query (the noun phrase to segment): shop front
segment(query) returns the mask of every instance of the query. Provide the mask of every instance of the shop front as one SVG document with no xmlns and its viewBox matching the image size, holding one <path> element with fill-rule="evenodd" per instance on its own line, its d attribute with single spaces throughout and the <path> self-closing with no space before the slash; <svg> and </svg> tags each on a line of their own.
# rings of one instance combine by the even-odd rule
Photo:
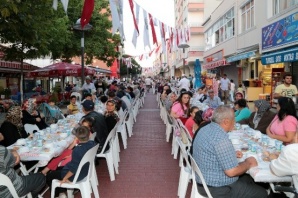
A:
<svg viewBox="0 0 298 198">
<path fill-rule="evenodd" d="M 15 95 L 20 91 L 21 63 L 17 62 L 12 62 L 1 60 L 0 61 L 0 89 L 9 89 L 9 95 Z M 35 81 L 27 80 L 26 79 L 24 86 L 25 90 L 28 89 L 32 89 L 35 85 Z M 24 63 L 23 66 L 24 74 L 27 72 L 38 68 L 38 67 Z"/>
<path fill-rule="evenodd" d="M 298 39 L 296 28 L 298 25 L 298 19 L 297 21 L 298 11 L 285 17 L 273 23 L 262 28 L 262 51 L 261 64 L 264 65 L 263 79 L 267 85 L 266 89 L 266 93 L 270 93 L 272 97 L 272 95 L 276 86 L 282 83 L 284 72 L 289 72 L 293 74 L 293 84 L 298 85 L 298 78 L 297 80 L 298 73 L 298 49 L 297 45 Z"/>
</svg>

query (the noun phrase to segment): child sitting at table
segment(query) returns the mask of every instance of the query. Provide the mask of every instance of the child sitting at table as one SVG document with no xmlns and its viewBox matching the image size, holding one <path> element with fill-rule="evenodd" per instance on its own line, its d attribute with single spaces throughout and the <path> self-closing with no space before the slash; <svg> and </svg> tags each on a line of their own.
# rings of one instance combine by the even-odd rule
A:
<svg viewBox="0 0 298 198">
<path fill-rule="evenodd" d="M 71 155 L 72 157 L 71 161 L 63 167 L 51 172 L 47 174 L 46 179 L 46 181 L 49 187 L 51 186 L 53 178 L 54 179 L 62 180 L 59 182 L 62 183 L 67 183 L 72 181 L 73 180 L 81 160 L 87 151 L 94 147 L 97 144 L 93 141 L 89 139 L 90 130 L 85 126 L 79 126 L 75 131 L 75 135 L 79 142 L 80 143 L 76 146 L 75 146 Z M 87 176 L 89 167 L 85 165 L 82 168 L 77 181 L 79 181 L 83 179 Z M 56 188 L 55 197 L 59 196 L 60 197 L 63 190 L 60 188 Z"/>
<path fill-rule="evenodd" d="M 76 137 L 69 147 L 62 152 L 61 155 L 51 160 L 48 164 L 41 172 L 42 173 L 45 175 L 51 170 L 52 171 L 56 170 L 59 167 L 57 166 L 62 167 L 69 163 L 71 161 L 72 153 L 74 148 L 79 142 L 78 138 Z M 87 127 L 89 131 L 89 135 L 91 134 L 91 130 L 93 119 L 91 118 L 86 118 L 82 120 L 81 126 L 83 126 Z M 74 133 L 76 133 L 76 129 L 75 128 Z"/>
</svg>

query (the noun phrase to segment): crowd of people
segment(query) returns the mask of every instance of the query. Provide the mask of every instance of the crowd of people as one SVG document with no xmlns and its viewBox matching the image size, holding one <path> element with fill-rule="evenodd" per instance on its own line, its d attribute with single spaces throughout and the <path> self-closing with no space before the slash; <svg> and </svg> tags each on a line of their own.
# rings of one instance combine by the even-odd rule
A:
<svg viewBox="0 0 298 198">
<path fill-rule="evenodd" d="M 169 80 L 164 80 L 155 82 L 156 89 L 160 94 L 160 99 L 173 119 L 180 119 L 188 131 L 190 137 L 192 137 L 192 155 L 200 168 L 210 191 L 213 197 L 267 197 L 268 194 L 265 188 L 254 182 L 250 176 L 245 174 L 249 169 L 258 165 L 257 160 L 253 157 L 246 158 L 244 162 L 238 163 L 237 158 L 241 158 L 244 154 L 239 151 L 236 152 L 231 142 L 226 134 L 235 129 L 236 123 L 248 125 L 249 127 L 269 136 L 270 138 L 282 141 L 285 147 L 279 158 L 272 161 L 270 166 L 273 173 L 279 176 L 284 176 L 290 173 L 293 175 L 298 173 L 297 169 L 293 168 L 288 165 L 298 162 L 295 158 L 298 149 L 297 138 L 297 129 L 298 125 L 296 108 L 292 97 L 297 95 L 297 90 L 296 86 L 292 84 L 292 74 L 285 74 L 284 79 L 284 83 L 276 87 L 274 94 L 274 98 L 277 103 L 277 109 L 271 109 L 271 105 L 268 101 L 261 99 L 253 101 L 254 111 L 252 112 L 244 96 L 245 93 L 241 85 L 235 92 L 235 84 L 224 75 L 220 78 L 218 90 L 204 85 L 196 90 L 191 89 L 189 80 L 184 76 L 181 80 L 174 83 Z M 197 186 L 201 195 L 207 195 L 199 177 L 197 177 Z M 221 97 L 214 93 L 220 93 Z"/>
<path fill-rule="evenodd" d="M 50 187 L 53 179 L 58 179 L 63 183 L 72 181 L 76 172 L 81 159 L 87 151 L 95 145 L 99 143 L 98 153 L 100 153 L 110 132 L 116 125 L 120 118 L 119 111 L 124 111 L 129 107 L 135 98 L 143 94 L 145 90 L 144 79 L 138 79 L 133 82 L 122 82 L 115 80 L 109 82 L 105 82 L 98 79 L 93 83 L 90 77 L 86 77 L 86 83 L 80 88 L 76 90 L 83 96 L 80 100 L 75 96 L 70 97 L 70 103 L 67 107 L 67 115 L 74 115 L 80 113 L 83 115 L 78 125 L 74 128 L 73 133 L 76 137 L 71 145 L 57 157 L 52 159 L 47 166 L 41 169 L 40 173 L 36 173 L 28 175 L 19 175 L 16 170 L 19 168 L 20 157 L 15 149 L 9 150 L 6 148 L 16 143 L 19 139 L 33 137 L 36 131 L 32 134 L 28 134 L 24 128 L 24 124 L 31 124 L 35 125 L 41 130 L 49 127 L 37 106 L 35 99 L 31 99 L 25 100 L 22 106 L 13 106 L 8 111 L 5 119 L 0 128 L 0 173 L 4 174 L 10 178 L 19 196 L 23 196 L 31 192 L 32 196 L 36 197 L 41 190 L 46 184 Z M 57 188 L 54 196 L 62 198 L 67 196 L 65 194 L 65 189 Z M 4 186 L 0 186 L 0 197 L 9 197 L 9 191 Z M 87 175 L 88 167 L 84 166 L 79 176 L 78 181 L 82 180 Z M 95 111 L 95 104 L 101 105 L 105 111 L 101 113 Z M 49 101 L 49 108 L 56 108 L 55 103 Z M 94 141 L 89 139 L 93 133 L 96 133 Z M 36 161 L 27 163 L 32 167 Z M 26 162 L 22 162 L 28 168 Z M 105 149 L 109 149 L 108 145 Z"/>
</svg>

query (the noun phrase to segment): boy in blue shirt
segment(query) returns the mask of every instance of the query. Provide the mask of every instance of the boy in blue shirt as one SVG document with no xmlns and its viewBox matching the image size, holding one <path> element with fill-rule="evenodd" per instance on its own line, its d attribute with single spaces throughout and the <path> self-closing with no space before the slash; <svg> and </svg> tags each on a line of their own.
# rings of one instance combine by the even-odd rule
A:
<svg viewBox="0 0 298 198">
<path fill-rule="evenodd" d="M 89 150 L 97 144 L 93 141 L 89 140 L 89 136 L 90 132 L 88 128 L 84 126 L 81 126 L 76 129 L 75 134 L 79 141 L 78 145 L 73 149 L 72 156 L 72 160 L 67 164 L 63 167 L 59 168 L 56 170 L 48 173 L 46 177 L 47 182 L 48 186 L 51 186 L 52 180 L 56 179 L 60 180 L 60 183 L 69 183 L 73 181 L 75 175 L 81 160 L 87 151 Z M 82 168 L 77 181 L 79 181 L 83 179 L 87 176 L 89 167 L 89 164 L 85 164 Z M 59 197 L 63 197 L 63 193 L 64 189 L 58 188 L 56 188 L 55 196 L 56 198 L 59 194 Z"/>
</svg>

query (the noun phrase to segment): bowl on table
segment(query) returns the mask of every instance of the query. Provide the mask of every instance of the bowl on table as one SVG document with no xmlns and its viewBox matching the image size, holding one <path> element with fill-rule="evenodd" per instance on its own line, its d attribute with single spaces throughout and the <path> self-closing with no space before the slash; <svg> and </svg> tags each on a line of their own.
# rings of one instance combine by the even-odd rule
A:
<svg viewBox="0 0 298 198">
<path fill-rule="evenodd" d="M 18 139 L 16 143 L 16 145 L 25 145 L 26 143 L 26 139 L 20 138 L 22 139 Z"/>
<path fill-rule="evenodd" d="M 240 144 L 240 140 L 238 139 L 231 139 L 232 144 Z"/>
<path fill-rule="evenodd" d="M 65 138 L 69 135 L 66 133 L 61 133 L 59 134 L 61 138 Z"/>
</svg>

